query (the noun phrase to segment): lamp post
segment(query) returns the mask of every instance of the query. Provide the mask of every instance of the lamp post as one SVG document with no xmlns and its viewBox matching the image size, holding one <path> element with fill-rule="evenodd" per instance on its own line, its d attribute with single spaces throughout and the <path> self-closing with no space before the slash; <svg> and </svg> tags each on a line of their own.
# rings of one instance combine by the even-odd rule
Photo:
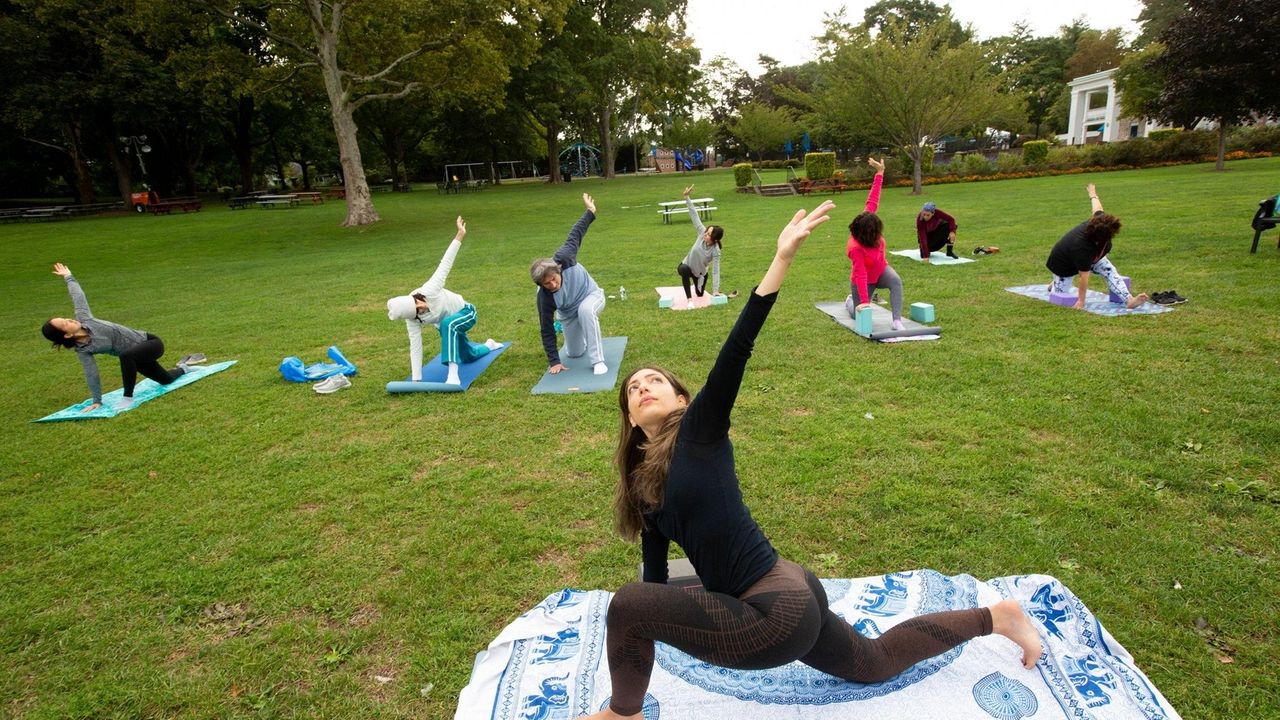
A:
<svg viewBox="0 0 1280 720">
<path fill-rule="evenodd" d="M 137 157 L 144 181 L 146 173 L 143 157 L 143 153 L 150 153 L 151 147 L 146 144 L 147 140 L 147 135 L 134 135 L 132 136 L 120 136 L 119 139 L 121 143 L 125 144 L 127 153 L 129 147 L 133 149 Z"/>
</svg>

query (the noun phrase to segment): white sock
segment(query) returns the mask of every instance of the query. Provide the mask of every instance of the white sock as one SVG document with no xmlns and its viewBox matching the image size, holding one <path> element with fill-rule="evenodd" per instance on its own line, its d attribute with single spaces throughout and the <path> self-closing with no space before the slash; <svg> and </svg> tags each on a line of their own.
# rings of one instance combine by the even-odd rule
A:
<svg viewBox="0 0 1280 720">
<path fill-rule="evenodd" d="M 895 318 L 892 323 L 893 330 L 903 330 L 904 326 L 902 320 L 899 318 Z"/>
<path fill-rule="evenodd" d="M 594 375 L 600 375 L 604 374 L 608 371 L 606 364 L 602 362 L 594 363 L 593 370 Z"/>
<path fill-rule="evenodd" d="M 460 384 L 459 372 L 457 363 L 447 363 L 448 371 L 448 375 L 446 380 L 446 384 L 456 385 Z"/>
<path fill-rule="evenodd" d="M 485 341 L 484 345 L 491 350 L 496 350 L 502 347 L 502 344 L 498 342 L 492 338 L 490 338 Z"/>
</svg>

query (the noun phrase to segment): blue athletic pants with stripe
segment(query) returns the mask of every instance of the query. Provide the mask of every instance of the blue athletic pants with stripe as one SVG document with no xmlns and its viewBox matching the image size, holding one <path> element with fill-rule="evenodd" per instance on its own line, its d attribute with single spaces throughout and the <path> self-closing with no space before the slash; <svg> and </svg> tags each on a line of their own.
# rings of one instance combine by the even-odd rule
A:
<svg viewBox="0 0 1280 720">
<path fill-rule="evenodd" d="M 467 303 L 458 311 L 445 317 L 438 326 L 441 338 L 441 362 L 445 364 L 452 363 L 464 364 L 473 362 L 489 353 L 490 349 L 485 345 L 470 342 L 466 334 L 477 322 L 477 314 L 474 305 Z"/>
</svg>

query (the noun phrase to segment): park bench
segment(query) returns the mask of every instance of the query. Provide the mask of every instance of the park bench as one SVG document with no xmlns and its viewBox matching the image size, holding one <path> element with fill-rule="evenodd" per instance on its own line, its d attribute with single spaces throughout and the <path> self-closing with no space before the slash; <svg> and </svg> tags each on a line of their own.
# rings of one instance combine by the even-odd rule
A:
<svg viewBox="0 0 1280 720">
<path fill-rule="evenodd" d="M 281 207 L 290 208 L 298 206 L 300 202 L 299 198 L 292 194 L 285 195 L 264 195 L 258 196 L 255 200 L 255 204 L 261 208 L 268 208 Z"/>
<path fill-rule="evenodd" d="M 240 209 L 245 209 L 257 203 L 258 197 L 248 195 L 243 196 L 233 197 L 228 200 L 228 207 L 233 210 Z"/>
<path fill-rule="evenodd" d="M 56 220 L 71 217 L 66 206 L 51 206 L 49 207 L 38 207 L 26 208 L 21 217 L 25 220 Z"/>
<path fill-rule="evenodd" d="M 299 192 L 291 193 L 301 201 L 308 201 L 314 204 L 323 204 L 324 201 L 323 194 L 318 192 L 305 191 L 307 192 Z"/>
<path fill-rule="evenodd" d="M 112 202 L 84 204 L 65 207 L 72 216 L 89 215 L 124 209 L 124 202 L 121 200 Z"/>
<path fill-rule="evenodd" d="M 664 224 L 670 224 L 672 215 L 689 213 L 688 207 L 683 199 L 679 201 L 659 202 L 658 206 L 662 209 L 658 211 L 662 218 Z M 711 219 L 711 212 L 719 208 L 712 205 L 714 197 L 691 199 L 701 219 L 707 220 Z"/>
<path fill-rule="evenodd" d="M 1275 210 L 1278 195 L 1259 201 L 1259 207 L 1252 221 L 1251 225 L 1255 232 L 1251 249 L 1251 254 L 1256 253 L 1261 233 L 1266 230 L 1276 227 L 1280 222 L 1280 217 L 1276 217 Z M 1277 245 L 1280 247 L 1280 240 Z"/>
<path fill-rule="evenodd" d="M 21 219 L 25 209 L 21 208 L 10 209 L 0 210 L 0 222 L 14 222 Z"/>
</svg>

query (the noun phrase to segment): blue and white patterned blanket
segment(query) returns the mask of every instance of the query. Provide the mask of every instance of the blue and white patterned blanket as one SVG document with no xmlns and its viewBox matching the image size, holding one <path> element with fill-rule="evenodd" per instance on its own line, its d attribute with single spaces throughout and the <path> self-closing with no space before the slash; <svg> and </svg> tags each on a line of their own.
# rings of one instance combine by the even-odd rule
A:
<svg viewBox="0 0 1280 720">
<path fill-rule="evenodd" d="M 1136 308 L 1130 309 L 1121 304 L 1111 302 L 1108 294 L 1093 290 L 1087 290 L 1084 311 L 1092 314 L 1112 317 L 1126 315 L 1158 314 L 1173 311 L 1173 307 L 1160 305 L 1150 301 Z M 1021 295 L 1046 302 L 1050 302 L 1048 287 L 1046 283 L 1033 285 L 1019 286 L 1004 288 L 1009 292 Z"/>
<path fill-rule="evenodd" d="M 1053 577 L 1042 575 L 1009 576 L 981 582 L 968 575 L 944 576 L 930 569 L 851 580 L 822 580 L 833 609 L 867 636 L 877 636 L 897 623 L 921 613 L 988 605 L 1008 597 L 1017 599 L 1032 617 L 1046 649 L 1034 670 L 1021 667 L 1019 647 L 1001 636 L 980 637 L 940 656 L 919 663 L 891 680 L 870 685 L 843 681 L 798 663 L 763 671 L 731 671 L 704 663 L 661 643 L 643 713 L 645 720 L 696 718 L 774 719 L 783 718 L 970 718 L 974 720 L 1042 718 L 1165 720 L 1180 717 L 1079 598 Z M 611 592 L 566 589 L 553 594 L 509 625 L 477 658 L 470 683 L 460 693 L 457 720 L 566 720 L 595 712 L 609 703 L 610 685 L 605 648 L 606 617 Z"/>
</svg>

